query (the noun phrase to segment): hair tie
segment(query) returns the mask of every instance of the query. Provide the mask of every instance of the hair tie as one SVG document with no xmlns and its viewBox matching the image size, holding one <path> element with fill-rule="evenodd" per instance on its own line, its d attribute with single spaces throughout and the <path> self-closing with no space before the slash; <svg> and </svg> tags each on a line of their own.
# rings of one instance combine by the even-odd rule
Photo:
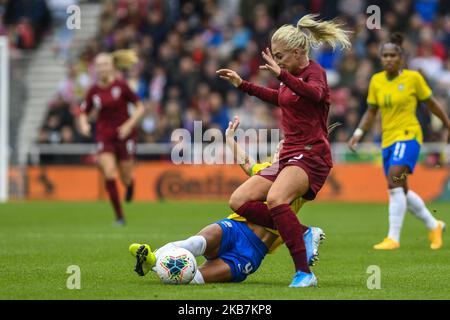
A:
<svg viewBox="0 0 450 320">
<path fill-rule="evenodd" d="M 403 52 L 403 51 L 402 47 L 397 44 L 393 42 L 385 42 L 387 43 L 382 44 L 380 52 L 380 54 L 382 50 L 386 48 L 387 49 L 393 49 L 400 53 L 401 55 Z"/>
</svg>

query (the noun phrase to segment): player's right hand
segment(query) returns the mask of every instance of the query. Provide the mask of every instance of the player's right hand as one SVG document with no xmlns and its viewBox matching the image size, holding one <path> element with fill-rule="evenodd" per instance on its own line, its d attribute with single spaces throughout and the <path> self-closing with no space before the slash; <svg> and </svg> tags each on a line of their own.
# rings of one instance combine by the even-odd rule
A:
<svg viewBox="0 0 450 320">
<path fill-rule="evenodd" d="M 228 69 L 220 69 L 215 72 L 219 75 L 220 79 L 221 78 L 228 81 L 230 83 L 236 88 L 240 86 L 243 80 L 242 79 L 235 71 Z"/>
<path fill-rule="evenodd" d="M 360 137 L 354 136 L 353 135 L 349 141 L 348 140 L 348 145 L 349 149 L 353 152 L 356 152 L 356 148 L 359 141 L 360 141 Z"/>
</svg>

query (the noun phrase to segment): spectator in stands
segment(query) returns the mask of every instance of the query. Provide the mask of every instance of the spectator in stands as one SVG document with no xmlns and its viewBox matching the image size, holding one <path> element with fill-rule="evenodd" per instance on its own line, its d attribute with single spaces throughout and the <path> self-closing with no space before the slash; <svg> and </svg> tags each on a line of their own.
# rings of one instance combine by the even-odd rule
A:
<svg viewBox="0 0 450 320">
<path fill-rule="evenodd" d="M 51 23 L 51 16 L 45 0 L 16 0 L 12 1 L 6 1 L 4 21 L 7 26 L 11 26 L 14 31 L 15 28 L 16 40 L 15 44 L 16 44 L 18 48 L 25 49 L 32 49 L 36 46 L 49 28 Z"/>
<path fill-rule="evenodd" d="M 54 100 L 50 104 L 48 113 L 45 119 L 44 125 L 40 132 L 39 138 L 39 142 L 44 143 L 51 143 L 74 142 L 74 118 L 72 113 L 71 113 L 69 104 L 65 101 L 63 96 L 58 94 Z"/>
</svg>

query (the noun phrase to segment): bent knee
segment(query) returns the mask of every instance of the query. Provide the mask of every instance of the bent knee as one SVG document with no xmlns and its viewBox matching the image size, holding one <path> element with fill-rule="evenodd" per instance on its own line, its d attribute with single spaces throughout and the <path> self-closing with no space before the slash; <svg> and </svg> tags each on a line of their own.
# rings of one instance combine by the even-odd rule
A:
<svg viewBox="0 0 450 320">
<path fill-rule="evenodd" d="M 407 177 L 404 175 L 397 176 L 395 175 L 389 175 L 388 178 L 388 188 L 391 189 L 401 187 L 406 188 L 407 186 Z"/>
<path fill-rule="evenodd" d="M 113 171 L 104 171 L 104 178 L 107 180 L 115 180 L 116 178 L 116 173 Z"/>
<path fill-rule="evenodd" d="M 127 185 L 127 186 L 131 184 L 133 179 L 132 178 L 130 175 L 121 175 L 121 180 L 123 184 Z"/>
<path fill-rule="evenodd" d="M 267 207 L 270 209 L 272 209 L 284 203 L 282 199 L 276 197 L 270 196 L 268 196 L 267 199 Z"/>
<path fill-rule="evenodd" d="M 289 204 L 289 201 L 280 195 L 273 194 L 269 194 L 267 198 L 267 205 L 269 209 L 271 209 L 280 205 L 285 204 Z"/>
<path fill-rule="evenodd" d="M 232 210 L 236 211 L 237 210 L 246 202 L 244 198 L 234 192 L 231 196 L 229 200 L 229 206 Z"/>
</svg>

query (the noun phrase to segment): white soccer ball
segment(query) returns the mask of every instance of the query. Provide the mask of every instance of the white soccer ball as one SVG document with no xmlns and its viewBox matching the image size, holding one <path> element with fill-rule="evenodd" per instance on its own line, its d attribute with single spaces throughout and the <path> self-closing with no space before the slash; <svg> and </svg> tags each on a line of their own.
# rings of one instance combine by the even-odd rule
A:
<svg viewBox="0 0 450 320">
<path fill-rule="evenodd" d="M 187 284 L 191 282 L 195 275 L 197 268 L 197 263 L 195 258 L 189 250 L 177 247 L 172 247 L 159 254 L 155 266 L 155 270 L 160 279 L 166 284 Z"/>
</svg>

